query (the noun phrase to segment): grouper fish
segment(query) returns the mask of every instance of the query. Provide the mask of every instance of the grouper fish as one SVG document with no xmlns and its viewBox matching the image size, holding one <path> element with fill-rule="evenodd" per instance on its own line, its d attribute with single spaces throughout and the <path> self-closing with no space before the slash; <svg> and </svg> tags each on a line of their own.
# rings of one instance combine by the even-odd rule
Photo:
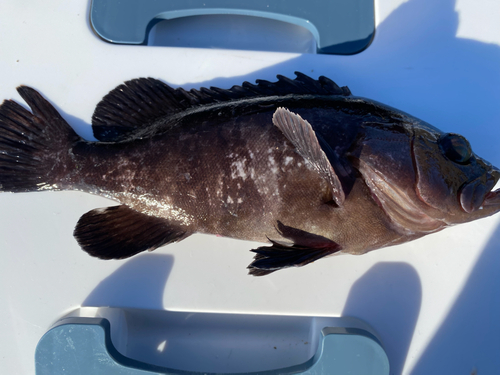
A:
<svg viewBox="0 0 500 375">
<path fill-rule="evenodd" d="M 248 268 L 251 275 L 261 276 L 287 267 L 302 266 L 336 253 L 364 254 L 369 251 L 410 241 L 452 225 L 490 216 L 500 211 L 500 189 L 492 191 L 500 176 L 500 170 L 473 153 L 467 140 L 461 135 L 442 132 L 425 122 L 398 110 L 369 99 L 353 96 L 347 87 L 340 87 L 328 78 L 313 79 L 298 72 L 294 80 L 279 75 L 277 82 L 259 81 L 223 89 L 213 87 L 194 90 L 175 89 L 156 79 L 142 78 L 125 82 L 107 94 L 97 106 L 91 120 L 96 143 L 80 138 L 51 104 L 32 88 L 21 86 L 17 90 L 32 112 L 12 100 L 5 100 L 0 108 L 0 191 L 19 192 L 54 190 L 77 190 L 116 200 L 120 205 L 95 209 L 83 215 L 75 226 L 74 237 L 85 252 L 100 259 L 121 259 L 183 239 L 196 232 L 269 243 L 252 250 L 257 254 Z"/>
</svg>

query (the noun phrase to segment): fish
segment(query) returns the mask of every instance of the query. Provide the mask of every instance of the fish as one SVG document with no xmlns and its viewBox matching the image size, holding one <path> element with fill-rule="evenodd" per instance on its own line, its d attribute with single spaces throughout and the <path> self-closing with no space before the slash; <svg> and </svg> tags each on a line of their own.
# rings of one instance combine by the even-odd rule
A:
<svg viewBox="0 0 500 375">
<path fill-rule="evenodd" d="M 90 255 L 102 259 L 122 259 L 184 239 L 194 233 L 210 234 L 268 244 L 251 250 L 256 254 L 247 269 L 250 275 L 263 276 L 282 269 L 307 265 L 319 259 L 341 253 L 360 255 L 373 250 L 410 241 L 454 225 L 490 216 L 500 211 L 500 189 L 492 191 L 500 176 L 500 170 L 475 154 L 466 138 L 458 134 L 442 132 L 433 126 L 404 112 L 370 99 L 354 96 L 346 85 L 341 87 L 325 76 L 314 79 L 297 71 L 294 80 L 278 74 L 276 82 L 260 80 L 225 89 L 215 87 L 187 90 L 172 87 L 155 78 L 138 78 L 121 84 L 104 96 L 92 115 L 93 142 L 82 139 L 47 100 L 33 88 L 22 86 L 16 88 L 30 110 L 11 100 L 4 100 L 0 107 L 0 192 L 21 192 L 76 190 L 115 200 L 119 205 L 95 209 L 82 215 L 75 227 L 74 236 L 80 247 Z"/>
</svg>

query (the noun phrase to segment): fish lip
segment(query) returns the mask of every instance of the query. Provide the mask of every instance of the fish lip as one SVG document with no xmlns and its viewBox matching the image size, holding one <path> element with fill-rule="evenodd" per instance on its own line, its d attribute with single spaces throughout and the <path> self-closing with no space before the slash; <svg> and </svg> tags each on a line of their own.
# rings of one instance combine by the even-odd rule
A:
<svg viewBox="0 0 500 375">
<path fill-rule="evenodd" d="M 488 192 L 485 196 L 485 198 L 483 202 L 482 207 L 486 207 L 497 206 L 500 210 L 500 188 L 496 190 Z"/>
<path fill-rule="evenodd" d="M 493 191 L 494 190 L 492 190 L 485 194 L 484 200 L 482 206 L 483 207 L 487 207 L 498 206 L 498 209 L 500 209 L 500 188 L 497 189 Z M 494 168 L 490 173 L 490 175 L 494 178 L 495 182 L 493 185 L 492 189 L 494 188 L 500 179 L 500 171 L 498 168 Z"/>
<path fill-rule="evenodd" d="M 487 200 L 496 199 L 497 197 L 500 193 L 500 189 L 498 189 L 494 191 L 490 191 L 490 192 L 486 194 L 486 199 L 484 200 Z"/>
</svg>

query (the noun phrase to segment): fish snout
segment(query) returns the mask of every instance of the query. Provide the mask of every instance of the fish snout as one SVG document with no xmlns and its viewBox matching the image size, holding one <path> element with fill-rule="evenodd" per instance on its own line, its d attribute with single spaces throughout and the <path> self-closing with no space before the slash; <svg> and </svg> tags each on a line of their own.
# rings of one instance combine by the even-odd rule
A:
<svg viewBox="0 0 500 375">
<path fill-rule="evenodd" d="M 463 186 L 460 193 L 460 203 L 464 212 L 471 213 L 487 206 L 494 206 L 499 205 L 500 209 L 500 189 L 492 192 L 492 190 L 500 178 L 500 170 L 490 165 L 490 171 Z"/>
</svg>

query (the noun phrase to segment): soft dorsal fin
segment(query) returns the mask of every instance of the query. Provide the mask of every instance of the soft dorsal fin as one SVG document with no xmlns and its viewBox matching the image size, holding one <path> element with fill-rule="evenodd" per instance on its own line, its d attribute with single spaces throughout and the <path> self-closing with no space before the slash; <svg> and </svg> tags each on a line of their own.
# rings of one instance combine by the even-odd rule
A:
<svg viewBox="0 0 500 375">
<path fill-rule="evenodd" d="M 245 82 L 240 86 L 234 86 L 229 89 L 222 89 L 213 87 L 187 91 L 181 88 L 174 89 L 159 80 L 152 78 L 141 78 L 128 81 L 120 85 L 107 94 L 97 106 L 92 118 L 92 124 L 95 136 L 99 141 L 112 142 L 127 140 L 138 128 L 144 128 L 152 124 L 159 119 L 197 106 L 248 98 L 272 96 L 282 96 L 292 94 L 303 95 L 307 94 L 322 95 L 333 95 L 350 96 L 350 90 L 346 87 L 340 87 L 331 80 L 322 76 L 316 80 L 296 71 L 297 78 L 292 80 L 279 74 L 277 83 L 258 79 L 256 84 Z"/>
</svg>

